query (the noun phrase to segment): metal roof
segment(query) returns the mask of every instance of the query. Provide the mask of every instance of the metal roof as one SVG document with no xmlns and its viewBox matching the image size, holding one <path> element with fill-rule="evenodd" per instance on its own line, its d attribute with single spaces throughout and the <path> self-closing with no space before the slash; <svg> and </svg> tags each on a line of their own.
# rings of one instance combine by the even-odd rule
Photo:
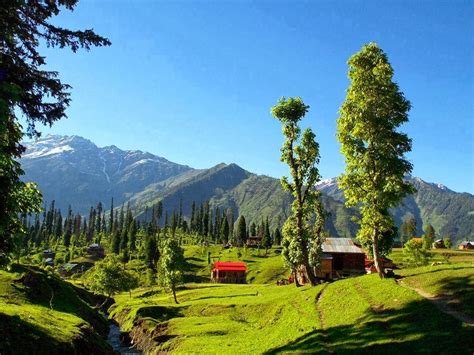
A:
<svg viewBox="0 0 474 355">
<path fill-rule="evenodd" d="M 242 262 L 222 262 L 218 261 L 214 263 L 214 269 L 216 269 L 222 271 L 246 271 L 247 269 L 246 264 Z"/>
<path fill-rule="evenodd" d="M 349 238 L 326 238 L 322 246 L 322 251 L 325 253 L 351 253 L 364 254 L 364 251 L 359 247 L 355 245 L 353 241 Z"/>
</svg>

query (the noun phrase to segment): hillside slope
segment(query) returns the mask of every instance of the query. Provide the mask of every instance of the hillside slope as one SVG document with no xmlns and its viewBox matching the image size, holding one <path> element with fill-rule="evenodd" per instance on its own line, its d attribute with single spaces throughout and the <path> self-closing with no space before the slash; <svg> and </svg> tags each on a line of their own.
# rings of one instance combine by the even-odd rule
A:
<svg viewBox="0 0 474 355">
<path fill-rule="evenodd" d="M 14 272 L 0 271 L 0 334 L 0 354 L 113 354 L 112 349 L 104 339 L 109 331 L 107 321 L 81 298 L 88 292 L 84 291 L 79 293 L 69 284 L 39 269 L 17 266 Z"/>
<path fill-rule="evenodd" d="M 393 279 L 380 280 L 377 275 L 369 275 L 312 287 L 261 285 L 190 284 L 178 292 L 179 305 L 174 304 L 171 295 L 147 289 L 137 290 L 132 293 L 132 299 L 126 294 L 116 297 L 117 303 L 110 314 L 121 324 L 123 331 L 130 331 L 135 343 L 147 351 L 159 352 L 190 353 L 195 352 L 225 354 L 244 353 L 248 354 L 301 352 L 322 353 L 436 353 L 471 353 L 474 349 L 472 330 L 453 318 L 447 317 L 432 304 L 414 292 L 398 286 Z"/>
</svg>

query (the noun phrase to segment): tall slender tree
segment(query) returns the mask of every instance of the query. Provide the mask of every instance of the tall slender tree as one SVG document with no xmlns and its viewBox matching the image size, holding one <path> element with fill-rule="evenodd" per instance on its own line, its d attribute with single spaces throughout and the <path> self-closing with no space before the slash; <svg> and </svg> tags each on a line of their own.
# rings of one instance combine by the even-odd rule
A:
<svg viewBox="0 0 474 355">
<path fill-rule="evenodd" d="M 350 85 L 337 122 L 338 131 L 337 136 L 341 144 L 341 151 L 345 157 L 346 164 L 345 173 L 339 178 L 340 186 L 343 190 L 347 206 L 360 206 L 361 217 L 357 237 L 366 248 L 372 249 L 375 266 L 381 278 L 386 275 L 380 261 L 379 245 L 386 234 L 390 235 L 394 228 L 392 217 L 387 213 L 388 209 L 397 206 L 403 197 L 414 192 L 414 188 L 403 177 L 411 172 L 412 164 L 405 158 L 405 154 L 411 150 L 411 141 L 407 135 L 398 131 L 399 126 L 408 121 L 408 112 L 411 106 L 393 79 L 394 72 L 385 53 L 374 42 L 363 46 L 361 51 L 352 56 L 348 61 Z"/>
<path fill-rule="evenodd" d="M 245 217 L 242 215 L 241 215 L 238 220 L 237 231 L 237 241 L 240 245 L 244 244 L 245 245 L 247 237 L 247 229 Z"/>
<path fill-rule="evenodd" d="M 315 189 L 315 184 L 321 179 L 317 166 L 320 160 L 319 145 L 315 140 L 315 135 L 309 127 L 301 134 L 299 123 L 310 107 L 305 105 L 302 99 L 298 98 L 281 98 L 277 104 L 271 110 L 272 115 L 282 123 L 285 141 L 281 149 L 281 161 L 289 165 L 291 180 L 285 176 L 281 180 L 282 187 L 291 193 L 294 198 L 291 215 L 285 222 L 286 226 L 283 230 L 283 235 L 289 242 L 284 244 L 289 250 L 283 256 L 291 259 L 288 264 L 294 267 L 301 267 L 312 286 L 318 282 L 310 261 L 310 249 L 320 250 L 320 248 L 311 246 L 315 243 L 321 242 L 319 238 L 315 238 L 312 232 L 311 221 L 315 218 L 314 207 L 320 202 L 320 192 Z"/>
</svg>

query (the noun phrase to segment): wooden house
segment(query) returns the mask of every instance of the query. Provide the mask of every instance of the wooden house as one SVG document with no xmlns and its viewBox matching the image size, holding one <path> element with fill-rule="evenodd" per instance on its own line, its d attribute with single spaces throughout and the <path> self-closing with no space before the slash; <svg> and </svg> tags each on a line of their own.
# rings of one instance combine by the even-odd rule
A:
<svg viewBox="0 0 474 355">
<path fill-rule="evenodd" d="M 44 265 L 47 266 L 54 266 L 54 259 L 52 258 L 47 258 L 45 259 L 44 260 Z"/>
<path fill-rule="evenodd" d="M 465 250 L 474 249 L 474 241 L 463 241 L 463 242 L 459 244 L 459 250 Z"/>
<path fill-rule="evenodd" d="M 432 245 L 433 248 L 436 249 L 442 249 L 446 248 L 445 244 L 443 239 L 439 239 L 435 241 L 434 241 Z"/>
<path fill-rule="evenodd" d="M 242 284 L 246 283 L 246 275 L 247 267 L 244 262 L 224 262 L 216 261 L 213 266 L 211 273 L 211 281 L 217 283 L 229 283 Z"/>
<path fill-rule="evenodd" d="M 364 274 L 365 272 L 365 252 L 349 238 L 327 238 L 322 245 L 322 251 L 323 251 L 320 268 L 316 269 L 316 274 L 318 278 L 329 280 L 348 276 Z"/>
<path fill-rule="evenodd" d="M 258 236 L 249 236 L 247 240 L 246 245 L 249 247 L 258 247 L 261 245 L 262 241 L 262 237 Z"/>
<path fill-rule="evenodd" d="M 55 252 L 53 250 L 49 249 L 43 251 L 43 259 L 53 259 L 54 261 L 55 256 Z"/>
<path fill-rule="evenodd" d="M 103 258 L 105 257 L 105 253 L 104 249 L 101 245 L 97 244 L 91 244 L 87 249 L 87 254 L 93 257 L 99 258 Z"/>
</svg>

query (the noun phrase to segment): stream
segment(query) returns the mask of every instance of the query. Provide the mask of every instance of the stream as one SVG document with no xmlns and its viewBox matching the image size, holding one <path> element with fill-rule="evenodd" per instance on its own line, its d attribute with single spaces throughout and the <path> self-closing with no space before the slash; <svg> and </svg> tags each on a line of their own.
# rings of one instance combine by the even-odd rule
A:
<svg viewBox="0 0 474 355">
<path fill-rule="evenodd" d="M 121 354 L 142 354 L 142 352 L 138 350 L 133 347 L 123 343 L 121 336 L 121 332 L 119 327 L 116 323 L 111 321 L 109 324 L 109 333 L 107 337 L 107 342 L 112 346 L 113 350 Z"/>
</svg>

